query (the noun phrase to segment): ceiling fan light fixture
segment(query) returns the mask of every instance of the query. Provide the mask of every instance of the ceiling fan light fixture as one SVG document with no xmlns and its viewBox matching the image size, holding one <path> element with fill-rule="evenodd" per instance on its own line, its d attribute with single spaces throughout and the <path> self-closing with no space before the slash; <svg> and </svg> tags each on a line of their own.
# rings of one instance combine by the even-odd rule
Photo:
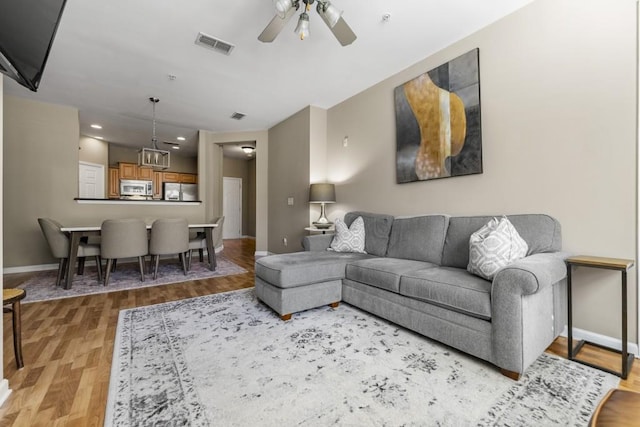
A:
<svg viewBox="0 0 640 427">
<path fill-rule="evenodd" d="M 281 19 L 285 18 L 287 13 L 293 6 L 293 1 L 291 0 L 273 0 L 273 2 L 277 12 L 277 14 Z"/>
<path fill-rule="evenodd" d="M 324 2 L 323 1 L 319 1 L 316 9 L 318 13 L 324 20 L 330 28 L 334 27 L 342 16 L 343 12 L 339 10 L 328 1 Z"/>
<path fill-rule="evenodd" d="M 304 40 L 304 38 L 309 36 L 309 16 L 306 12 L 302 12 L 304 13 L 301 13 L 299 18 L 298 23 L 294 31 L 300 38 L 302 40 Z"/>
</svg>

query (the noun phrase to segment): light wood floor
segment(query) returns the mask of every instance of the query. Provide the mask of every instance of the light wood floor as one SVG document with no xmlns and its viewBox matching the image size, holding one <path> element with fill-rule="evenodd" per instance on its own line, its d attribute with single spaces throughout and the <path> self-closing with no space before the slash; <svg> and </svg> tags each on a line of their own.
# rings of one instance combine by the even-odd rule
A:
<svg viewBox="0 0 640 427">
<path fill-rule="evenodd" d="M 23 349 L 25 366 L 21 371 L 16 371 L 13 349 L 10 314 L 4 314 L 4 373 L 13 392 L 0 409 L 0 426 L 103 426 L 117 318 L 119 310 L 249 287 L 253 287 L 255 242 L 249 239 L 225 240 L 224 255 L 247 270 L 246 274 L 131 290 L 44 302 L 24 304 L 22 317 Z M 619 356 L 596 349 L 589 349 L 588 357 L 619 370 Z M 620 383 L 623 387 L 640 391 L 640 361 L 636 361 L 629 379 Z M 4 275 L 4 287 L 14 287 L 21 283 L 29 274 Z M 566 339 L 558 338 L 547 351 L 566 357 Z"/>
</svg>

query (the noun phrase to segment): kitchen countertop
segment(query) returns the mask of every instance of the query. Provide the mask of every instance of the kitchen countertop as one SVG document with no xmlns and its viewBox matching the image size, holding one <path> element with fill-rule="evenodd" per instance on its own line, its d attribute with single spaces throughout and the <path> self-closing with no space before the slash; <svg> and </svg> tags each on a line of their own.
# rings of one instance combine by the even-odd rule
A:
<svg viewBox="0 0 640 427">
<path fill-rule="evenodd" d="M 140 204 L 167 205 L 183 205 L 188 206 L 197 205 L 203 203 L 199 200 L 195 201 L 183 201 L 163 200 L 157 199 L 153 200 L 135 199 L 105 199 L 83 198 L 73 198 L 77 203 L 84 204 L 127 204 L 131 205 Z"/>
</svg>

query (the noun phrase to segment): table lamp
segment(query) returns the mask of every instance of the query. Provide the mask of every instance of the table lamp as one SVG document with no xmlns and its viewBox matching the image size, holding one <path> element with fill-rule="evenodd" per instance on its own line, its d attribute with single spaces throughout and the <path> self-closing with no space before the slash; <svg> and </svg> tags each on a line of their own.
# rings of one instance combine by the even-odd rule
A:
<svg viewBox="0 0 640 427">
<path fill-rule="evenodd" d="M 321 203 L 321 211 L 319 219 L 312 223 L 316 228 L 328 228 L 334 224 L 328 220 L 325 215 L 325 203 L 336 203 L 335 190 L 335 185 L 330 183 L 317 183 L 315 184 L 311 184 L 309 194 L 309 203 Z"/>
</svg>

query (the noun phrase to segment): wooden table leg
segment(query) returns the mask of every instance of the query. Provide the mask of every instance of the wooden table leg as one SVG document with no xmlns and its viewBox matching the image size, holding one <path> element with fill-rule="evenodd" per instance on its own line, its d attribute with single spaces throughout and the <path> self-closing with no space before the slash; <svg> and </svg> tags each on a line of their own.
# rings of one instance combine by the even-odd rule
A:
<svg viewBox="0 0 640 427">
<path fill-rule="evenodd" d="M 209 264 L 210 266 L 210 270 L 215 271 L 217 267 L 215 251 L 213 239 L 213 228 L 208 226 L 205 230 L 205 234 L 207 246 Z"/>
<path fill-rule="evenodd" d="M 81 240 L 82 234 L 81 232 L 71 232 L 70 239 L 70 249 L 68 259 L 67 269 L 66 274 L 66 278 L 64 284 L 64 289 L 71 289 L 74 275 L 74 269 L 76 264 L 77 258 L 78 248 Z"/>
<path fill-rule="evenodd" d="M 17 366 L 17 369 L 21 369 L 24 365 L 23 361 L 21 341 L 21 307 L 20 300 L 13 302 L 12 307 L 13 333 L 14 349 Z"/>
</svg>

